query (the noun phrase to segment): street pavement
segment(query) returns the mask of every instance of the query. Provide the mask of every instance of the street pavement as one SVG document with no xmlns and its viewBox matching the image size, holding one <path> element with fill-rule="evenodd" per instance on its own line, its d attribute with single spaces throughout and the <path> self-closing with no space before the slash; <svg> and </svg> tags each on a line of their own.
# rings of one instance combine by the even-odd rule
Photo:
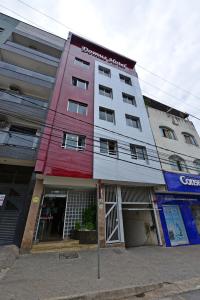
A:
<svg viewBox="0 0 200 300">
<path fill-rule="evenodd" d="M 50 253 L 22 255 L 16 260 L 14 264 L 3 277 L 0 281 L 0 300 L 31 300 L 46 299 L 50 297 L 66 296 L 103 290 L 107 290 L 116 289 L 133 286 L 138 286 L 164 282 L 171 283 L 175 281 L 193 278 L 200 277 L 200 246 L 190 246 L 169 248 L 148 246 L 144 247 L 131 248 L 127 250 L 118 248 L 101 249 L 101 279 L 97 279 L 97 254 L 95 250 L 78 252 L 78 259 L 75 254 L 68 258 L 66 254 Z M 195 297 L 197 292 L 190 296 Z M 180 297 L 189 297 L 187 294 Z M 181 298 L 168 298 L 173 300 Z M 196 298 L 183 298 L 192 300 Z M 200 297 L 196 299 L 200 300 Z"/>
<path fill-rule="evenodd" d="M 166 297 L 162 299 L 158 299 L 161 300 L 200 300 L 200 290 L 198 289 L 199 290 L 194 290 L 189 292 L 183 293 L 180 294 L 172 297 Z"/>
</svg>

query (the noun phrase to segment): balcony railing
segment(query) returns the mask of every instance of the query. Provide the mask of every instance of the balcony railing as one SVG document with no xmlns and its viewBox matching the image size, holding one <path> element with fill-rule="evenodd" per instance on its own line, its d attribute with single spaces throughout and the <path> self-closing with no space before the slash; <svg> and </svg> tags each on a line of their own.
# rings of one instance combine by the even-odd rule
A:
<svg viewBox="0 0 200 300">
<path fill-rule="evenodd" d="M 26 134 L 13 132 L 9 131 L 1 130 L 0 133 L 0 156 L 10 158 L 24 160 L 34 160 L 36 157 L 37 147 L 39 138 L 35 136 L 28 135 Z"/>
<path fill-rule="evenodd" d="M 25 117 L 29 119 L 34 120 L 44 121 L 45 119 L 48 103 L 47 101 L 36 98 L 31 97 L 18 94 L 10 91 L 4 90 L 0 90 L 0 110 L 1 114 L 5 113 L 6 114 L 12 113 L 16 114 L 21 117 Z"/>
</svg>

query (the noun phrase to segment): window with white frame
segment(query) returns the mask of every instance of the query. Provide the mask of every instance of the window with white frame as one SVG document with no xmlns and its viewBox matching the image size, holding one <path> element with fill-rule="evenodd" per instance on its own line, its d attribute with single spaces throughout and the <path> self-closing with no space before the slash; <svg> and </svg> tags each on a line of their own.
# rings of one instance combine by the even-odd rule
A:
<svg viewBox="0 0 200 300">
<path fill-rule="evenodd" d="M 137 117 L 131 115 L 125 114 L 126 119 L 126 123 L 128 126 L 136 128 L 141 129 L 140 119 Z"/>
<path fill-rule="evenodd" d="M 196 171 L 197 171 L 199 175 L 200 173 L 200 159 L 195 159 L 193 163 Z"/>
<path fill-rule="evenodd" d="M 76 101 L 69 99 L 68 102 L 68 111 L 71 112 L 77 113 L 82 115 L 86 116 L 87 112 L 87 104 L 86 104 Z"/>
<path fill-rule="evenodd" d="M 88 69 L 90 64 L 90 63 L 79 58 L 75 57 L 74 62 L 75 65 L 78 65 L 84 68 Z"/>
<path fill-rule="evenodd" d="M 99 85 L 99 94 L 107 97 L 112 98 L 113 96 L 112 89 L 108 87 L 101 85 Z"/>
<path fill-rule="evenodd" d="M 163 137 L 170 139 L 176 140 L 176 138 L 175 134 L 173 130 L 167 127 L 161 126 L 160 125 L 160 129 Z"/>
<path fill-rule="evenodd" d="M 131 85 L 132 85 L 131 78 L 127 76 L 120 74 L 119 73 L 120 80 L 126 84 Z"/>
<path fill-rule="evenodd" d="M 63 142 L 62 147 L 66 149 L 77 150 L 84 150 L 85 148 L 85 141 L 86 137 L 85 136 L 73 134 L 64 132 L 63 135 Z"/>
<path fill-rule="evenodd" d="M 108 77 L 111 77 L 111 70 L 102 66 L 99 65 L 98 69 L 100 74 L 104 75 Z"/>
<path fill-rule="evenodd" d="M 87 90 L 88 88 L 88 83 L 89 85 L 88 81 L 83 80 L 75 77 L 72 77 L 72 83 L 73 85 L 82 89 Z"/>
<path fill-rule="evenodd" d="M 169 157 L 169 159 L 171 166 L 172 170 L 180 171 L 184 172 L 188 172 L 188 169 L 184 159 L 183 159 L 180 157 L 176 155 L 173 155 Z"/>
<path fill-rule="evenodd" d="M 122 93 L 123 102 L 136 106 L 136 101 L 134 96 L 127 94 L 123 92 Z"/>
<path fill-rule="evenodd" d="M 116 158 L 118 154 L 117 145 L 117 141 L 116 141 L 105 139 L 100 138 L 100 153 L 105 154 L 111 155 L 112 156 L 116 156 Z"/>
<path fill-rule="evenodd" d="M 195 138 L 194 137 L 194 136 L 188 133 L 183 132 L 182 134 L 183 134 L 185 141 L 187 144 L 191 144 L 197 146 L 198 145 Z"/>
<path fill-rule="evenodd" d="M 138 145 L 130 144 L 131 157 L 134 159 L 143 160 L 148 160 L 147 154 L 146 147 Z"/>
<path fill-rule="evenodd" d="M 115 123 L 115 116 L 114 111 L 106 108 L 100 107 L 99 108 L 99 118 L 102 120 L 109 121 L 107 122 Z"/>
</svg>

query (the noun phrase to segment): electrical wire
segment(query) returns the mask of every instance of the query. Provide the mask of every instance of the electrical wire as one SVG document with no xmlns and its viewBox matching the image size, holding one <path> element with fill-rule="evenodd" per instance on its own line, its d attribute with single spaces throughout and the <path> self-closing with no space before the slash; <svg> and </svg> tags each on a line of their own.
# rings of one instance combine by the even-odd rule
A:
<svg viewBox="0 0 200 300">
<path fill-rule="evenodd" d="M 196 157 L 172 150 L 169 149 L 164 147 L 158 146 L 157 146 L 154 144 L 146 142 L 143 141 L 117 132 L 103 127 L 101 126 L 94 125 L 93 123 L 83 120 L 75 118 L 75 117 L 67 115 L 58 111 L 48 108 L 48 110 L 59 114 L 76 121 L 83 123 L 87 125 L 90 125 L 99 129 L 104 130 L 107 132 L 121 136 L 141 143 L 145 145 L 149 145 L 159 149 L 161 149 L 175 154 L 182 155 L 185 157 L 196 159 Z M 48 122 L 41 124 L 43 123 L 39 122 L 40 125 L 45 126 L 52 128 L 60 130 L 67 130 L 67 128 L 63 128 L 58 126 L 51 126 L 53 125 L 46 123 Z M 43 109 L 44 108 L 40 105 L 31 101 L 29 101 L 25 99 L 22 100 L 29 102 L 34 105 Z M 5 93 L 13 96 L 13 94 L 6 91 Z M 22 99 L 22 98 L 16 95 L 14 95 L 16 97 Z M 20 118 L 18 115 L 13 115 L 16 117 Z M 8 111 L 6 111 L 6 113 L 11 113 Z M 149 148 L 150 152 L 151 151 L 153 150 Z M 75 131 L 72 133 L 76 133 Z M 24 120 L 24 118 L 21 118 L 22 119 Z M 78 132 L 79 134 L 81 133 L 79 132 Z M 124 144 L 127 145 L 127 144 L 128 143 Z M 157 152 L 156 149 L 155 152 Z"/>
</svg>

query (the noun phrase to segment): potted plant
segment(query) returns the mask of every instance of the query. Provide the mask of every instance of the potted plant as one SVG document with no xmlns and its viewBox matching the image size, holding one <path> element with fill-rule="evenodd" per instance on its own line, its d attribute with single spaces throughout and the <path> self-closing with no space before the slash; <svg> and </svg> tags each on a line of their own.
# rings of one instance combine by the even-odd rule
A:
<svg viewBox="0 0 200 300">
<path fill-rule="evenodd" d="M 97 239 L 96 222 L 96 205 L 92 205 L 84 210 L 82 220 L 83 220 L 82 225 L 78 230 L 79 242 L 81 244 L 93 244 L 97 243 Z M 77 226 L 78 228 L 78 223 Z"/>
</svg>

